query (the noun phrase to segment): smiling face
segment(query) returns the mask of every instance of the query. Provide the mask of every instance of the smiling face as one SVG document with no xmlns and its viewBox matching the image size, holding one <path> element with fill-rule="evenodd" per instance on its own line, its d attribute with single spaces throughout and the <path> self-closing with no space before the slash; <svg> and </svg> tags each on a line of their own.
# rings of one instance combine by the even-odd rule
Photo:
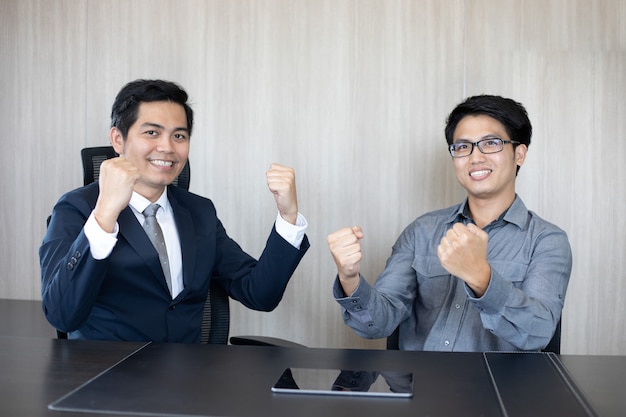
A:
<svg viewBox="0 0 626 417">
<path fill-rule="evenodd" d="M 526 145 L 518 145 L 514 148 L 512 144 L 505 144 L 503 150 L 497 153 L 485 154 L 475 147 L 470 155 L 453 159 L 457 179 L 467 192 L 470 202 L 478 200 L 489 200 L 507 206 L 512 203 L 515 196 L 515 183 L 517 166 L 521 166 L 524 162 L 527 149 Z M 467 116 L 460 120 L 456 127 L 453 137 L 453 143 L 464 142 L 476 142 L 483 139 L 498 137 L 506 141 L 511 140 L 503 124 L 489 116 L 480 114 Z"/>
<path fill-rule="evenodd" d="M 111 131 L 111 142 L 116 152 L 139 168 L 140 178 L 134 187 L 134 191 L 153 201 L 161 195 L 165 187 L 173 182 L 178 176 L 186 163 L 189 152 L 189 134 L 184 107 L 179 104 L 167 101 L 156 101 L 154 102 L 143 102 L 139 105 L 137 121 L 129 128 L 126 138 L 122 137 L 121 133 L 115 126 Z"/>
</svg>

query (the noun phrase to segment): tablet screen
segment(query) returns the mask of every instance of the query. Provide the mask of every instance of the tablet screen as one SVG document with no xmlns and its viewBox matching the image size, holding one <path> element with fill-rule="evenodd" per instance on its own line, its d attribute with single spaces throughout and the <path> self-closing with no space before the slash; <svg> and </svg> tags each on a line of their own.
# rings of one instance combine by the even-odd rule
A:
<svg viewBox="0 0 626 417">
<path fill-rule="evenodd" d="M 408 397 L 413 396 L 413 373 L 405 371 L 350 370 L 332 369 L 298 368 L 286 368 L 272 388 L 272 392 L 287 393 L 365 396 Z"/>
</svg>

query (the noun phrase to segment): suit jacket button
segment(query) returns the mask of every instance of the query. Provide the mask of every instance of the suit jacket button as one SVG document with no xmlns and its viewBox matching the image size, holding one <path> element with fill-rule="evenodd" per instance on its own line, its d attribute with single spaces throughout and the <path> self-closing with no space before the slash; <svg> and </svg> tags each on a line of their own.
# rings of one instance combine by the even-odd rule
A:
<svg viewBox="0 0 626 417">
<path fill-rule="evenodd" d="M 69 270 L 73 270 L 74 266 L 72 263 L 68 263 L 67 265 L 67 269 Z"/>
</svg>

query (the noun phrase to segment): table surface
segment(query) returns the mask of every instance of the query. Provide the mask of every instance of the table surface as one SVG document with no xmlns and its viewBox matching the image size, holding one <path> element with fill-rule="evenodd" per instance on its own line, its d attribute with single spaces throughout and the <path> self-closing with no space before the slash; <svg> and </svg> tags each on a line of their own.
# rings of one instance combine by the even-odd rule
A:
<svg viewBox="0 0 626 417">
<path fill-rule="evenodd" d="M 16 300 L 0 299 L 0 335 L 5 336 L 36 337 L 48 337 L 52 338 L 56 337 L 56 331 L 47 321 L 43 313 L 41 301 L 33 300 Z"/>
<path fill-rule="evenodd" d="M 53 339 L 54 330 L 43 322 L 32 326 L 12 326 L 4 319 L 9 316 L 20 320 L 19 314 L 6 312 L 15 308 L 24 314 L 36 311 L 37 302 L 9 303 L 0 300 L 0 313 L 3 317 L 0 334 L 0 416 L 103 416 L 109 413 L 56 411 L 47 407 L 61 399 L 71 399 L 94 388 L 103 401 L 113 398 L 106 384 L 121 385 L 121 397 L 138 398 L 148 395 L 159 410 L 164 411 L 173 401 L 181 415 L 190 415 L 190 410 L 204 409 L 200 415 L 246 416 L 283 415 L 316 416 L 346 415 L 479 416 L 503 415 L 495 390 L 484 382 L 491 377 L 481 353 L 452 353 L 306 348 L 297 349 L 267 347 L 152 344 L 124 342 L 73 341 Z M 344 398 L 306 395 L 272 394 L 268 389 L 285 367 L 308 366 L 321 367 L 355 368 L 378 365 L 390 369 L 412 369 L 416 372 L 414 397 L 410 399 L 366 398 Z M 623 416 L 626 409 L 626 356 L 598 356 L 562 355 L 557 358 L 598 416 Z M 145 392 L 148 388 L 158 390 Z"/>
</svg>

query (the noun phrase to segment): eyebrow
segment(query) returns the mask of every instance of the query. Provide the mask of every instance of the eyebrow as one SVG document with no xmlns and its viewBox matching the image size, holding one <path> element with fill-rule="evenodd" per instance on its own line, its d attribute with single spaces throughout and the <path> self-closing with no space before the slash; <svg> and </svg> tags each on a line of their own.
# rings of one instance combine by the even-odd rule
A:
<svg viewBox="0 0 626 417">
<path fill-rule="evenodd" d="M 165 129 L 165 127 L 159 124 L 150 122 L 146 122 L 141 125 L 141 127 L 152 127 L 158 129 Z M 176 132 L 181 131 L 189 132 L 189 129 L 186 127 L 176 127 L 172 130 Z"/>
<path fill-rule="evenodd" d="M 487 139 L 500 139 L 505 140 L 505 139 L 498 135 L 494 134 L 488 134 L 484 136 L 475 141 L 465 138 L 458 138 L 456 142 L 454 143 L 463 142 L 472 143 Z"/>
</svg>

